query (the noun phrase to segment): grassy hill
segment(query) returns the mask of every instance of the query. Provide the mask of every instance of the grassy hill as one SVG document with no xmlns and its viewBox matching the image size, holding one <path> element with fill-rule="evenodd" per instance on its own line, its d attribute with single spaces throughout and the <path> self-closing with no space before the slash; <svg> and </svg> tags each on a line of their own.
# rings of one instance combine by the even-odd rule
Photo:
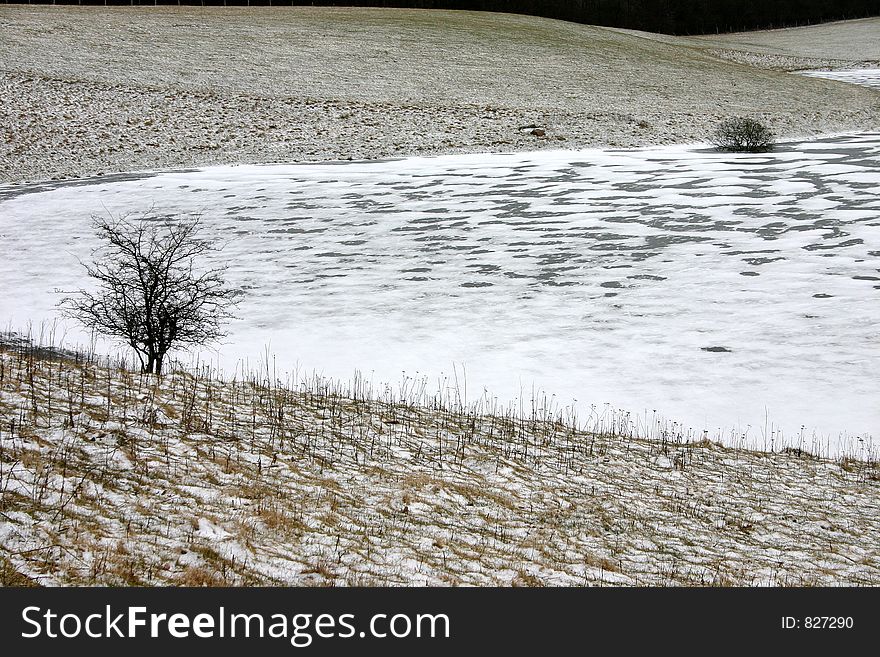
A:
<svg viewBox="0 0 880 657">
<path fill-rule="evenodd" d="M 821 0 L 770 0 L 760 3 L 742 0 L 441 0 L 324 0 L 319 4 L 329 6 L 369 6 L 387 8 L 415 8 L 437 10 L 474 10 L 523 14 L 578 22 L 588 24 L 619 27 L 675 34 L 711 33 L 808 24 L 831 20 L 850 19 L 880 14 L 880 4 L 875 0 L 836 0 L 832 3 Z M 300 0 L 185 0 L 178 2 L 165 1 L 158 4 L 223 5 L 312 5 L 316 3 Z M 80 0 L 70 4 L 153 5 L 155 0 Z"/>
<path fill-rule="evenodd" d="M 438 396 L 415 402 L 392 390 L 371 391 L 361 382 L 345 388 L 327 381 L 283 382 L 267 371 L 224 382 L 208 372 L 179 371 L 159 379 L 78 356 L 60 355 L 21 344 L 0 348 L 0 581 L 5 584 L 174 585 L 304 584 L 309 585 L 751 585 L 880 584 L 880 464 L 850 457 L 830 462 L 796 450 L 766 453 L 724 448 L 710 442 L 687 444 L 672 434 L 650 442 L 617 435 L 613 426 L 598 435 L 577 431 L 568 419 L 536 408 L 524 412 L 460 405 Z"/>
<path fill-rule="evenodd" d="M 0 141 L 0 180 L 10 181 L 220 163 L 379 158 L 451 152 L 481 152 L 705 141 L 722 118 L 747 114 L 764 120 L 783 137 L 875 128 L 880 117 L 880 96 L 873 90 L 730 61 L 720 51 L 753 52 L 747 47 L 506 14 L 357 8 L 48 7 L 0 6 L 0 122 L 8 138 Z M 859 46 L 868 38 L 844 39 L 836 35 L 835 63 L 846 54 L 851 65 L 876 52 Z M 788 38 L 787 57 L 814 41 L 809 27 Z M 535 124 L 546 129 L 542 138 L 529 134 Z"/>
</svg>

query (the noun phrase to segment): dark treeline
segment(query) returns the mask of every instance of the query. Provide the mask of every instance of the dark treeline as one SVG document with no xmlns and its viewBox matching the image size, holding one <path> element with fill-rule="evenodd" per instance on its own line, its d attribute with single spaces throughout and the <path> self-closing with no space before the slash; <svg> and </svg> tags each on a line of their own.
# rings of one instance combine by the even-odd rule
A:
<svg viewBox="0 0 880 657">
<path fill-rule="evenodd" d="M 321 0 L 310 2 L 286 0 L 62 0 L 54 2 L 33 2 L 36 4 L 129 5 L 179 4 L 188 5 L 265 5 L 284 6 L 297 5 L 402 7 L 436 9 L 463 9 L 518 13 L 606 26 L 622 27 L 673 34 L 694 34 L 794 26 L 827 21 L 880 15 L 880 0 L 371 0 Z"/>
</svg>

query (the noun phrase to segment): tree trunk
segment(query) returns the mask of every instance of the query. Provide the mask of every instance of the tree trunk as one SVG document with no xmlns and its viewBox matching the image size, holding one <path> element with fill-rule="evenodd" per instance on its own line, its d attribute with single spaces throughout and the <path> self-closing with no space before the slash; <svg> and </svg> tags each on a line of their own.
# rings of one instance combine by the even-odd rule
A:
<svg viewBox="0 0 880 657">
<path fill-rule="evenodd" d="M 151 348 L 147 354 L 147 360 L 146 364 L 143 369 L 144 373 L 152 374 L 156 371 L 157 355 Z"/>
</svg>

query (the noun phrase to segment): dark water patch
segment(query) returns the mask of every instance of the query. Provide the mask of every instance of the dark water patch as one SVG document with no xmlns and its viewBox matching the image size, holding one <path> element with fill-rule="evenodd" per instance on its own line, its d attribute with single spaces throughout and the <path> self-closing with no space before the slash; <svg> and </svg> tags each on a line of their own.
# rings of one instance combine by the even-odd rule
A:
<svg viewBox="0 0 880 657">
<path fill-rule="evenodd" d="M 774 222 L 772 223 L 766 224 L 751 231 L 745 231 L 747 232 L 751 232 L 768 241 L 777 239 L 780 236 L 787 232 L 790 228 L 785 222 Z"/>
<path fill-rule="evenodd" d="M 824 293 L 817 293 L 813 295 L 813 298 L 822 299 L 833 298 L 834 295 L 832 295 Z"/>
<path fill-rule="evenodd" d="M 410 210 L 402 208 L 392 205 L 383 205 L 377 208 L 366 210 L 367 214 L 406 214 L 410 212 Z"/>
<path fill-rule="evenodd" d="M 880 281 L 880 277 L 874 276 L 860 275 L 856 275 L 851 277 L 854 280 L 877 281 Z"/>
<path fill-rule="evenodd" d="M 408 202 L 419 202 L 426 201 L 430 200 L 434 198 L 436 194 L 431 192 L 405 192 L 400 194 L 401 198 Z"/>
<path fill-rule="evenodd" d="M 268 233 L 275 234 L 318 234 L 326 232 L 329 229 L 321 227 L 310 229 L 292 227 L 287 228 L 269 230 Z"/>
<path fill-rule="evenodd" d="M 846 240 L 842 242 L 825 244 L 821 243 L 810 244 L 802 247 L 805 250 L 809 251 L 824 250 L 828 250 L 848 247 L 863 244 L 863 240 L 855 237 L 854 239 Z"/>
<path fill-rule="evenodd" d="M 872 182 L 854 181 L 846 181 L 848 186 L 857 190 L 872 191 L 877 188 L 877 184 Z"/>
<path fill-rule="evenodd" d="M 466 282 L 460 284 L 460 287 L 469 288 L 473 288 L 490 287 L 494 285 L 488 282 Z"/>
<path fill-rule="evenodd" d="M 392 228 L 390 232 L 397 233 L 421 233 L 426 230 L 442 230 L 444 227 L 438 224 L 428 226 L 416 225 L 408 225 Z"/>
<path fill-rule="evenodd" d="M 658 252 L 650 252 L 634 251 L 628 255 L 633 260 L 639 262 L 647 260 L 658 255 Z"/>
<path fill-rule="evenodd" d="M 558 281 L 553 279 L 539 281 L 542 285 L 550 287 L 568 287 L 580 285 L 581 284 L 575 281 Z"/>
<path fill-rule="evenodd" d="M 625 287 L 618 281 L 606 281 L 601 283 L 600 282 L 600 287 L 607 288 L 620 288 Z"/>
<path fill-rule="evenodd" d="M 650 235 L 645 237 L 645 243 L 652 248 L 664 248 L 671 245 L 692 243 L 696 244 L 711 241 L 712 238 L 704 236 L 665 235 Z"/>
<path fill-rule="evenodd" d="M 744 272 L 740 272 L 738 273 L 742 276 L 752 277 L 755 277 L 761 275 L 757 272 L 751 271 L 745 271 Z"/>
<path fill-rule="evenodd" d="M 477 273 L 484 274 L 490 274 L 498 271 L 502 268 L 497 265 L 485 264 L 482 263 L 478 264 L 470 264 L 465 267 L 477 270 Z"/>
<path fill-rule="evenodd" d="M 542 179 L 542 182 L 549 183 L 569 183 L 580 179 L 580 173 L 573 168 L 563 168 L 555 170 L 557 175 L 547 177 Z"/>
<path fill-rule="evenodd" d="M 573 252 L 562 252 L 560 253 L 542 254 L 538 256 L 539 258 L 539 265 L 543 267 L 560 264 L 565 264 L 577 259 L 578 255 Z"/>
<path fill-rule="evenodd" d="M 709 347 L 702 347 L 701 350 L 703 351 L 715 353 L 732 353 L 732 350 L 730 348 L 722 346 L 711 346 Z"/>
<path fill-rule="evenodd" d="M 314 211 L 321 211 L 323 208 L 323 206 L 314 203 L 310 203 L 306 201 L 295 201 L 293 202 L 289 202 L 285 204 L 285 209 L 290 210 L 296 210 L 303 211 L 301 210 Z"/>
<path fill-rule="evenodd" d="M 450 234 L 422 234 L 411 239 L 417 242 L 427 242 L 443 244 L 454 242 L 459 242 L 470 241 L 467 236 Z M 468 246 L 465 248 L 475 248 L 472 246 Z"/>
<path fill-rule="evenodd" d="M 602 232 L 600 233 L 595 233 L 590 235 L 590 237 L 596 240 L 601 241 L 626 241 L 632 238 L 627 235 L 611 232 Z"/>
<path fill-rule="evenodd" d="M 434 224 L 426 224 L 415 226 L 405 226 L 392 229 L 392 232 L 405 232 L 414 233 L 430 231 L 441 231 L 449 229 L 451 227 L 436 223 Z"/>
<path fill-rule="evenodd" d="M 477 226 L 508 226 L 512 224 L 510 222 L 495 218 L 491 219 L 477 221 Z"/>
<path fill-rule="evenodd" d="M 577 266 L 553 266 L 555 267 L 542 266 L 542 263 L 538 263 L 542 271 L 541 276 L 548 276 L 557 277 L 568 272 L 576 272 L 581 270 L 581 267 Z"/>
<path fill-rule="evenodd" d="M 609 255 L 620 252 L 631 251 L 639 247 L 623 243 L 604 243 L 600 244 L 593 244 L 586 248 L 591 251 L 596 251 L 603 252 L 603 255 Z"/>
<path fill-rule="evenodd" d="M 550 218 L 563 217 L 571 217 L 573 213 L 565 211 L 533 210 L 519 210 L 515 211 L 508 211 L 494 215 L 499 218 L 514 218 L 521 219 L 542 220 Z M 568 223 L 567 221 L 560 221 L 556 224 L 564 225 Z M 550 224 L 555 222 L 550 222 L 542 221 L 542 224 Z"/>
<path fill-rule="evenodd" d="M 316 257 L 327 258 L 333 258 L 342 259 L 360 256 L 362 254 L 350 253 L 349 254 L 331 251 L 327 252 L 320 252 L 315 254 Z"/>
<path fill-rule="evenodd" d="M 630 279 L 644 280 L 648 280 L 659 281 L 666 280 L 666 277 L 647 274 L 640 274 L 636 275 L 633 275 L 626 277 Z"/>
<path fill-rule="evenodd" d="M 420 212 L 437 216 L 442 216 L 450 214 L 450 210 L 445 207 L 433 207 L 420 210 Z"/>
<path fill-rule="evenodd" d="M 415 217 L 408 221 L 408 224 L 421 225 L 428 229 L 432 229 L 442 224 L 446 224 L 454 220 L 442 216 L 431 215 L 433 216 Z"/>
<path fill-rule="evenodd" d="M 785 260 L 785 258 L 780 256 L 781 257 L 769 258 L 748 258 L 744 259 L 744 262 L 750 265 L 755 266 L 759 266 L 765 264 L 771 263 L 776 261 Z"/>
</svg>

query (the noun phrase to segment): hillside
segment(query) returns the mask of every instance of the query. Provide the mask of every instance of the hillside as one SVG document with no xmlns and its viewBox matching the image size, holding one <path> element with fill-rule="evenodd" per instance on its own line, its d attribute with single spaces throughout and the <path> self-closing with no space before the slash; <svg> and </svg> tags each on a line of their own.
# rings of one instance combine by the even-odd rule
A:
<svg viewBox="0 0 880 657">
<path fill-rule="evenodd" d="M 0 6 L 0 121 L 6 138 L 0 141 L 0 181 L 13 182 L 136 170 L 213 164 L 368 159 L 455 152 L 486 152 L 704 142 L 721 119 L 735 115 L 751 115 L 765 120 L 783 137 L 876 128 L 880 117 L 880 96 L 874 90 L 747 65 L 718 56 L 730 51 L 752 52 L 750 45 L 672 37 L 509 14 L 383 9 L 15 6 Z M 827 63 L 859 63 L 876 51 L 860 47 L 864 39 L 838 39 Z M 788 57 L 814 42 L 812 28 L 804 28 L 786 41 Z M 855 22 L 866 35 L 880 21 Z M 535 126 L 545 129 L 542 137 L 530 133 Z M 824 62 L 809 54 L 811 65 Z"/>
<path fill-rule="evenodd" d="M 273 5 L 369 6 L 387 8 L 413 8 L 433 10 L 474 10 L 512 13 L 573 21 L 586 24 L 620 27 L 673 34 L 713 33 L 807 24 L 833 20 L 848 19 L 880 15 L 878 0 L 836 0 L 832 3 L 821 0 L 770 0 L 761 4 L 745 0 L 591 0 L 587 2 L 580 0 L 323 0 L 319 3 L 305 0 L 146 0 L 78 0 L 72 4 L 137 5 L 171 4 L 220 6 L 235 5 L 263 6 Z"/>
<path fill-rule="evenodd" d="M 213 212 L 212 231 L 232 246 L 219 257 L 239 265 L 232 284 L 248 293 L 246 339 L 225 344 L 236 377 L 180 367 L 161 378 L 135 373 L 128 364 L 31 344 L 0 333 L 0 585 L 880 585 L 880 464 L 868 433 L 856 434 L 842 455 L 820 450 L 825 434 L 781 430 L 769 420 L 768 396 L 854 415 L 874 408 L 871 361 L 857 348 L 874 334 L 876 162 L 880 99 L 877 89 L 790 73 L 799 69 L 878 66 L 877 19 L 751 34 L 675 37 L 507 14 L 383 9 L 0 6 L 0 183 L 6 316 L 39 324 L 90 249 L 86 216 L 101 207 L 110 214 L 158 199 L 162 208 Z M 469 396 L 446 378 L 430 391 L 425 376 L 438 334 L 473 345 L 494 343 L 506 378 L 520 377 L 504 345 L 530 344 L 544 372 L 561 374 L 553 358 L 567 360 L 601 385 L 600 368 L 671 390 L 679 380 L 743 414 L 728 384 L 740 375 L 759 399 L 764 425 L 749 421 L 741 435 L 662 420 L 663 407 L 630 423 L 628 412 L 593 406 L 587 422 L 553 396 L 520 393 L 506 408 L 479 381 Z M 296 173 L 241 166 L 202 172 L 108 176 L 98 186 L 28 182 L 218 164 L 316 161 L 703 142 L 722 119 L 737 115 L 759 117 L 783 138 L 849 131 L 860 133 L 780 146 L 775 153 L 752 157 L 677 146 L 657 151 L 593 150 L 539 165 L 497 155 L 492 165 L 441 158 L 302 167 Z M 247 334 L 291 360 L 307 353 L 325 360 L 300 367 L 329 372 L 331 356 L 371 374 L 347 383 L 262 368 L 248 372 Z M 359 350 L 396 364 L 390 348 L 421 341 L 398 386 L 349 355 Z M 565 335 L 595 336 L 596 354 L 566 347 Z M 410 261 L 426 258 L 440 273 L 431 279 Z M 379 332 L 413 342 L 358 341 Z M 271 341 L 280 323 L 291 341 Z"/>
<path fill-rule="evenodd" d="M 870 67 L 877 68 L 880 64 L 880 19 L 870 19 L 836 22 L 806 27 L 693 37 L 690 42 L 703 47 L 709 47 L 709 51 L 720 56 L 759 66 L 788 70 L 814 68 L 839 68 Z"/>
<path fill-rule="evenodd" d="M 457 407 L 453 398 L 425 395 L 416 403 L 407 391 L 371 390 L 362 380 L 345 389 L 326 381 L 282 382 L 274 371 L 221 382 L 208 372 L 176 372 L 159 380 L 85 358 L 8 343 L 0 354 L 0 583 L 55 585 L 242 585 L 265 584 L 332 585 L 751 585 L 880 584 L 880 471 L 876 462 L 819 459 L 795 450 L 771 454 L 724 448 L 710 442 L 684 444 L 674 435 L 647 441 L 616 435 L 613 425 L 600 435 L 574 431 L 568 418 L 537 408 L 520 412 L 483 406 Z"/>
</svg>

